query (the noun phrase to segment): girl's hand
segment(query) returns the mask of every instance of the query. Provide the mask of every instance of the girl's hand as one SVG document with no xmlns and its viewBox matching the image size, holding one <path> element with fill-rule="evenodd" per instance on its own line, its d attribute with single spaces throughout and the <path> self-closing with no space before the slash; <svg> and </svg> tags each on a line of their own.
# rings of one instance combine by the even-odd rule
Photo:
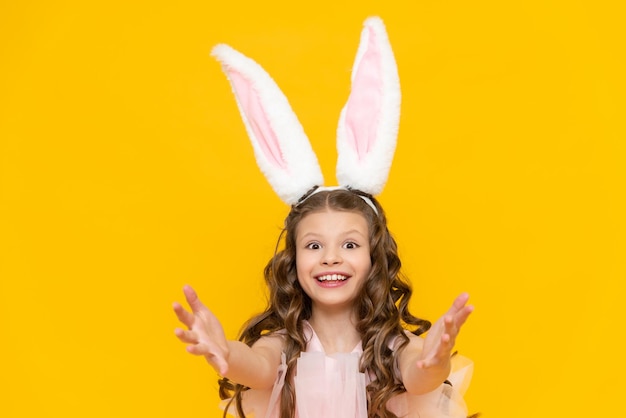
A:
<svg viewBox="0 0 626 418">
<path fill-rule="evenodd" d="M 449 367 L 452 350 L 461 327 L 465 322 L 473 310 L 473 306 L 467 304 L 469 298 L 469 294 L 463 293 L 457 297 L 451 307 L 432 327 L 429 331 L 425 339 L 421 356 L 417 363 L 417 367 L 421 369 L 425 369 L 433 367 Z"/>
<path fill-rule="evenodd" d="M 228 372 L 228 367 L 229 347 L 222 326 L 216 316 L 201 302 L 196 293 L 190 286 L 186 285 L 183 289 L 187 303 L 191 309 L 191 313 L 187 311 L 177 302 L 173 304 L 173 309 L 181 323 L 187 326 L 188 330 L 184 330 L 180 328 L 175 328 L 175 335 L 184 343 L 188 344 L 187 349 L 188 352 L 195 355 L 203 355 L 212 367 L 223 376 Z"/>
</svg>

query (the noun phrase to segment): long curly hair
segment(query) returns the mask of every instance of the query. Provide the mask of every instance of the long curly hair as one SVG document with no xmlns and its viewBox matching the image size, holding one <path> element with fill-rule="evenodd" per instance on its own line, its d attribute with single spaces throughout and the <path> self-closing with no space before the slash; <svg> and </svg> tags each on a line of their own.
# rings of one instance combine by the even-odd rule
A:
<svg viewBox="0 0 626 418">
<path fill-rule="evenodd" d="M 251 346 L 264 335 L 281 330 L 284 335 L 284 353 L 286 357 L 287 370 L 280 402 L 280 418 L 291 418 L 295 416 L 296 397 L 293 382 L 297 359 L 306 346 L 303 321 L 308 320 L 312 313 L 312 302 L 298 283 L 296 268 L 296 236 L 298 223 L 309 214 L 326 210 L 354 212 L 363 215 L 368 224 L 371 264 L 371 270 L 355 301 L 356 328 L 361 337 L 363 352 L 360 361 L 360 371 L 369 373 L 375 377 L 367 387 L 368 417 L 373 418 L 398 418 L 387 409 L 386 404 L 392 397 L 406 391 L 401 382 L 393 375 L 395 358 L 391 343 L 397 351 L 409 343 L 404 331 L 408 330 L 419 336 L 430 328 L 430 322 L 411 315 L 408 306 L 412 291 L 410 284 L 400 272 L 401 266 L 396 243 L 389 231 L 383 209 L 374 197 L 358 190 L 344 190 L 322 191 L 312 194 L 313 189 L 291 208 L 278 241 L 276 251 L 264 269 L 265 280 L 269 290 L 268 305 L 264 312 L 253 317 L 243 327 L 239 340 Z M 219 381 L 221 399 L 231 399 L 224 413 L 224 418 L 233 401 L 240 417 L 245 417 L 242 406 L 242 394 L 248 388 L 224 378 Z M 368 198 L 376 208 L 376 212 L 366 203 L 362 197 Z"/>
</svg>

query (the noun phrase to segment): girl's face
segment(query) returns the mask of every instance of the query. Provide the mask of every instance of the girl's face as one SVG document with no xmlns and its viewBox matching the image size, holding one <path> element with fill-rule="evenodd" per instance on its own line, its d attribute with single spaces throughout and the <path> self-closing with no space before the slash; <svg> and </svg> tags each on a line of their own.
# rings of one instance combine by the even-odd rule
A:
<svg viewBox="0 0 626 418">
<path fill-rule="evenodd" d="M 365 218 L 359 213 L 327 210 L 309 214 L 300 221 L 296 231 L 296 263 L 298 280 L 305 293 L 311 298 L 314 308 L 351 308 L 355 298 L 368 277 L 371 267 L 368 225 Z"/>
</svg>

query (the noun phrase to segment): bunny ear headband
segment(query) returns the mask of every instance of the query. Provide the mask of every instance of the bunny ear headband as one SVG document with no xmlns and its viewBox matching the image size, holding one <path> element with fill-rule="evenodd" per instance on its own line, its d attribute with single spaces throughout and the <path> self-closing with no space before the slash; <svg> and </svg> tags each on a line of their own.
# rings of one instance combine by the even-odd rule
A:
<svg viewBox="0 0 626 418">
<path fill-rule="evenodd" d="M 396 65 L 382 19 L 375 17 L 365 20 L 351 78 L 352 82 L 351 93 L 340 115 L 337 136 L 338 157 L 336 171 L 339 187 L 319 187 L 314 191 L 340 189 L 357 189 L 375 196 L 381 192 L 386 182 L 395 150 L 398 128 L 401 96 Z M 323 177 L 315 154 L 303 129 L 283 93 L 265 70 L 254 61 L 228 46 L 221 44 L 213 48 L 212 55 L 217 58 L 231 83 L 242 118 L 253 147 L 257 163 L 274 190 L 283 201 L 290 205 L 296 205 L 312 188 L 323 185 Z M 362 196 L 366 202 L 377 212 L 371 200 Z"/>
</svg>

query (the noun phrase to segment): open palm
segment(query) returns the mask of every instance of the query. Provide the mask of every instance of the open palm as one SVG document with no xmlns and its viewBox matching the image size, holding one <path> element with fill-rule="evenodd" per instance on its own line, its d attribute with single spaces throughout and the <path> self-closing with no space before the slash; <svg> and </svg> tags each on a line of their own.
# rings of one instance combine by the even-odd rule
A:
<svg viewBox="0 0 626 418">
<path fill-rule="evenodd" d="M 473 306 L 467 304 L 469 298 L 469 294 L 463 293 L 457 297 L 448 311 L 438 320 L 433 325 L 429 331 L 425 339 L 422 354 L 417 363 L 418 368 L 427 368 L 441 366 L 447 366 L 450 361 L 450 357 L 457 337 L 461 328 L 473 310 Z"/>
<path fill-rule="evenodd" d="M 173 308 L 180 322 L 185 325 L 188 329 L 184 330 L 180 328 L 175 329 L 176 336 L 184 343 L 188 344 L 187 349 L 188 352 L 195 355 L 203 355 L 212 367 L 222 375 L 226 374 L 228 370 L 228 365 L 229 349 L 222 325 L 214 314 L 201 302 L 196 293 L 189 285 L 183 287 L 186 300 L 192 312 L 187 311 L 177 302 L 173 304 Z"/>
</svg>

